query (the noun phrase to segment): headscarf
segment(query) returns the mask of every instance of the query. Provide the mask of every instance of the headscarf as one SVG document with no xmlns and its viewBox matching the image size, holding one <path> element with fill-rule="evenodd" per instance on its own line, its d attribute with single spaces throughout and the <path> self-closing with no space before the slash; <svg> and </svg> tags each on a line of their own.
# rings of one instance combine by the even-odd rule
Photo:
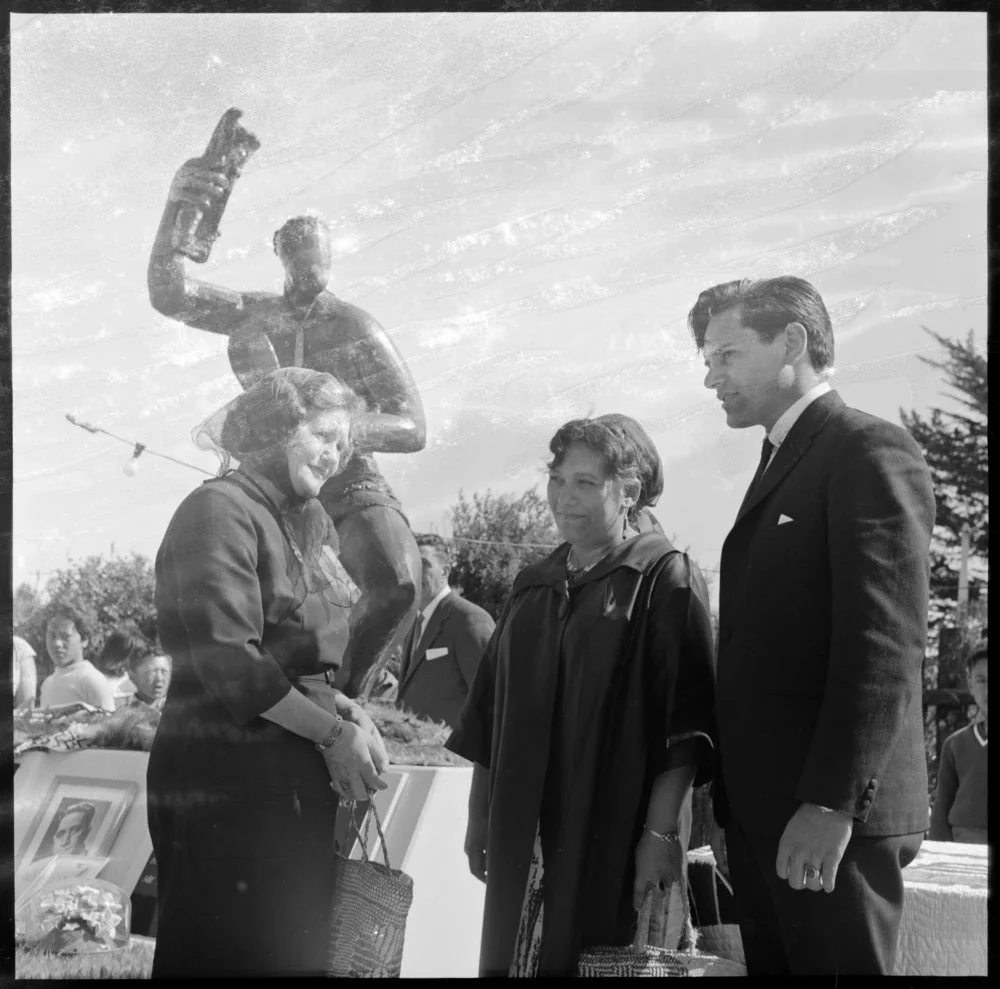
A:
<svg viewBox="0 0 1000 989">
<path fill-rule="evenodd" d="M 230 472 L 231 459 L 240 462 L 240 474 L 276 508 L 281 525 L 302 568 L 306 589 L 323 593 L 331 603 L 349 608 L 361 595 L 337 557 L 338 540 L 332 522 L 317 498 L 304 499 L 285 493 L 285 478 L 268 478 L 284 470 L 284 450 L 303 423 L 316 414 L 329 410 L 342 410 L 354 417 L 366 407 L 353 391 L 330 374 L 299 367 L 278 368 L 215 412 L 192 432 L 197 447 L 215 452 L 220 460 L 220 476 Z"/>
</svg>

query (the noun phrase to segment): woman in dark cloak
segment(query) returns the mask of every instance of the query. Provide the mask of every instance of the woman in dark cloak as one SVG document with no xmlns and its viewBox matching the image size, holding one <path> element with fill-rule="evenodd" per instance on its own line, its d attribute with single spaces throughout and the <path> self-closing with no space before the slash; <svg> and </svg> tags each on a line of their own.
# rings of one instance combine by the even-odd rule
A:
<svg viewBox="0 0 1000 989">
<path fill-rule="evenodd" d="M 158 871 L 158 922 L 153 977 L 323 975 L 325 970 L 333 886 L 335 819 L 338 799 L 366 800 L 368 788 L 383 789 L 388 759 L 376 728 L 360 708 L 332 686 L 348 638 L 348 612 L 357 592 L 336 558 L 336 532 L 315 496 L 349 457 L 351 417 L 362 407 L 352 392 L 327 374 L 298 367 L 273 372 L 206 422 L 198 434 L 222 454 L 224 471 L 231 454 L 240 466 L 204 483 L 184 500 L 170 522 L 156 558 L 156 605 L 160 640 L 173 661 L 173 674 L 148 765 L 148 817 Z"/>
<path fill-rule="evenodd" d="M 694 563 L 670 543 L 645 511 L 663 490 L 662 465 L 651 439 L 634 419 L 616 414 L 565 423 L 550 442 L 548 501 L 565 544 L 518 575 L 447 747 L 475 763 L 466 844 L 471 871 L 487 883 L 480 967 L 481 975 L 575 975 L 579 954 L 588 947 L 631 943 L 637 910 L 650 894 L 659 918 L 671 883 L 685 881 L 681 812 L 693 785 L 707 781 L 711 763 L 714 693 L 713 641 L 706 584 Z"/>
</svg>

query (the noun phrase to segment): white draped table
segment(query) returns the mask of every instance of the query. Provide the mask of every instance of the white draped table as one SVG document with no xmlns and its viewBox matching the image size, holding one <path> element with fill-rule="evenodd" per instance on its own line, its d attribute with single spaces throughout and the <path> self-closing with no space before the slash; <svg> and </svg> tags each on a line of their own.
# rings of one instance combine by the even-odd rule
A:
<svg viewBox="0 0 1000 989">
<path fill-rule="evenodd" d="M 904 871 L 904 907 L 894 974 L 913 976 L 986 976 L 988 935 L 988 846 L 925 841 L 915 859 Z M 737 925 L 723 925 L 709 930 L 704 949 L 741 961 L 743 954 Z M 689 851 L 689 860 L 714 862 L 710 846 Z"/>
<path fill-rule="evenodd" d="M 917 857 L 903 872 L 905 889 L 904 910 L 894 974 L 922 976 L 987 976 L 988 915 L 988 846 L 945 842 L 925 841 Z"/>
</svg>

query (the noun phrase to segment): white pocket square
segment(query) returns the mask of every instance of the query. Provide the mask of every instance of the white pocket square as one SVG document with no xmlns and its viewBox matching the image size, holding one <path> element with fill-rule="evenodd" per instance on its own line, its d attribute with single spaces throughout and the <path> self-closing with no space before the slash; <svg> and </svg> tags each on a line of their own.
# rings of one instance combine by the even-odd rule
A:
<svg viewBox="0 0 1000 989">
<path fill-rule="evenodd" d="M 440 658 L 448 654 L 448 647 L 437 647 L 428 649 L 425 655 L 426 660 L 430 660 Z"/>
<path fill-rule="evenodd" d="M 779 526 L 784 524 L 793 522 L 794 520 L 790 517 L 784 514 L 780 514 L 779 518 L 777 523 Z"/>
</svg>

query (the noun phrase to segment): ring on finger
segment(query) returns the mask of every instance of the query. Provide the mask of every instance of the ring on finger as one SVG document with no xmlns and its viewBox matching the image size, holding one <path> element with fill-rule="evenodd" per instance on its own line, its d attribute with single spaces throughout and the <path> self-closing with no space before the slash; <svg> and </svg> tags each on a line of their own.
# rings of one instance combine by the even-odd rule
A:
<svg viewBox="0 0 1000 989">
<path fill-rule="evenodd" d="M 822 874 L 821 870 L 810 864 L 805 864 L 803 867 L 803 883 L 807 882 L 811 879 L 822 879 Z"/>
</svg>

